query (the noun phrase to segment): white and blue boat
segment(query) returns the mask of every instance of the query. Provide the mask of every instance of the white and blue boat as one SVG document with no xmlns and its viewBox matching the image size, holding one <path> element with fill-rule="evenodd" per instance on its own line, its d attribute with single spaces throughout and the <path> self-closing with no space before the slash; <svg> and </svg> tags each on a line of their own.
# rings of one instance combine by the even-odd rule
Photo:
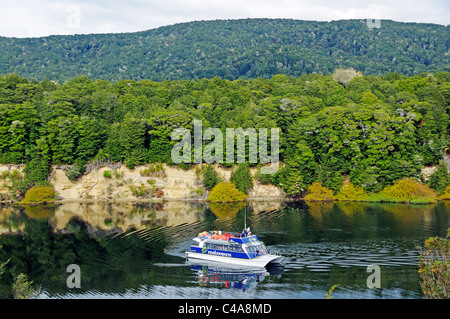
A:
<svg viewBox="0 0 450 319">
<path fill-rule="evenodd" d="M 234 233 L 219 231 L 205 231 L 201 233 L 193 239 L 194 243 L 190 246 L 190 251 L 186 252 L 187 258 L 191 260 L 195 259 L 236 265 L 250 267 L 264 267 L 269 265 L 280 264 L 284 257 L 278 253 L 269 251 L 266 247 L 263 242 L 259 240 L 257 236 L 250 233 L 248 229 L 244 229 L 243 233 Z"/>
</svg>

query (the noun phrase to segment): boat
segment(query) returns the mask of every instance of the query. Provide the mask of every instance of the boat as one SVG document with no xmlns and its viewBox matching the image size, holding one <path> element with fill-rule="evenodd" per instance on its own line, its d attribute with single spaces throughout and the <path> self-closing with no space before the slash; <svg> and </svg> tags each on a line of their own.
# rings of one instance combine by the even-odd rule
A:
<svg viewBox="0 0 450 319">
<path fill-rule="evenodd" d="M 249 267 L 264 267 L 276 264 L 280 264 L 284 257 L 277 252 L 269 251 L 264 244 L 256 235 L 250 233 L 250 229 L 244 228 L 243 233 L 235 233 L 220 231 L 204 231 L 199 233 L 197 237 L 193 238 L 194 243 L 190 246 L 190 251 L 186 252 L 186 255 L 189 260 L 195 259 Z"/>
</svg>

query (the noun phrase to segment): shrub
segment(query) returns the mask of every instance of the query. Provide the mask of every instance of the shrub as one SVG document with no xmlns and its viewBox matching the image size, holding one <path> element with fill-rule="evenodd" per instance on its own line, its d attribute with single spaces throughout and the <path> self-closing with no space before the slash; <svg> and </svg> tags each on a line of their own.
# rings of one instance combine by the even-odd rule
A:
<svg viewBox="0 0 450 319">
<path fill-rule="evenodd" d="M 147 187 L 146 187 L 142 182 L 140 186 L 131 185 L 129 186 L 132 193 L 135 197 L 143 197 L 147 195 L 148 191 Z"/>
<path fill-rule="evenodd" d="M 376 201 L 395 202 L 425 203 L 432 203 L 437 201 L 437 195 L 435 191 L 431 189 L 426 185 L 414 180 L 410 178 L 405 178 L 398 181 L 392 185 L 385 188 L 379 193 L 372 197 L 376 199 Z"/>
<path fill-rule="evenodd" d="M 156 177 L 163 178 L 167 177 L 165 168 L 164 168 L 163 164 L 158 162 L 159 163 L 149 164 L 148 167 L 140 171 L 140 175 L 142 176 L 149 177 Z"/>
<path fill-rule="evenodd" d="M 106 179 L 107 178 L 111 179 L 112 177 L 111 172 L 107 170 L 105 171 L 104 171 L 103 175 Z"/>
<path fill-rule="evenodd" d="M 253 188 L 253 180 L 252 176 L 250 172 L 250 168 L 248 163 L 243 163 L 238 165 L 238 168 L 231 173 L 230 181 L 236 186 L 238 190 L 246 194 Z"/>
<path fill-rule="evenodd" d="M 31 188 L 26 192 L 25 197 L 21 203 L 36 203 L 51 202 L 55 200 L 56 198 L 56 193 L 54 189 L 50 186 L 36 186 Z"/>
<path fill-rule="evenodd" d="M 0 180 L 6 179 L 11 173 L 8 169 L 7 171 L 3 171 L 0 175 Z"/>
<path fill-rule="evenodd" d="M 73 181 L 76 180 L 84 174 L 86 170 L 85 162 L 80 160 L 81 161 L 76 161 L 72 167 L 68 167 L 65 171 L 65 173 L 69 180 Z"/>
<path fill-rule="evenodd" d="M 41 288 L 40 287 L 36 288 L 33 288 L 33 281 L 28 282 L 28 278 L 26 274 L 20 273 L 15 279 L 12 289 L 13 291 L 14 299 L 33 299 L 37 297 L 40 293 L 41 292 Z"/>
<path fill-rule="evenodd" d="M 320 182 L 315 182 L 309 186 L 307 190 L 307 195 L 305 196 L 305 200 L 312 201 L 324 201 L 337 200 L 336 196 L 333 195 L 333 191 L 332 190 L 328 188 L 323 186 Z"/>
<path fill-rule="evenodd" d="M 126 162 L 124 163 L 125 165 L 128 169 L 133 170 L 135 168 L 136 164 L 134 160 L 132 159 L 128 159 L 124 161 Z"/>
<path fill-rule="evenodd" d="M 215 202 L 228 202 L 243 201 L 247 198 L 246 194 L 238 190 L 234 184 L 230 182 L 221 182 L 214 187 L 211 191 L 208 197 L 208 201 Z"/>
<path fill-rule="evenodd" d="M 163 195 L 163 192 L 155 185 L 156 181 L 154 180 L 147 180 L 147 182 L 150 186 L 150 188 L 149 188 L 145 185 L 142 182 L 140 186 L 131 185 L 129 186 L 132 193 L 135 197 L 146 198 L 155 196 L 159 198 Z"/>
<path fill-rule="evenodd" d="M 350 182 L 344 182 L 344 183 L 339 192 L 337 195 L 337 199 L 341 201 L 363 201 L 367 199 L 368 198 L 367 194 L 362 187 L 356 186 L 354 185 Z"/>
<path fill-rule="evenodd" d="M 427 298 L 431 298 L 446 299 L 450 298 L 450 227 L 447 232 L 446 238 L 432 237 L 425 241 L 424 246 L 421 250 L 419 258 L 419 273 L 421 289 Z"/>
</svg>

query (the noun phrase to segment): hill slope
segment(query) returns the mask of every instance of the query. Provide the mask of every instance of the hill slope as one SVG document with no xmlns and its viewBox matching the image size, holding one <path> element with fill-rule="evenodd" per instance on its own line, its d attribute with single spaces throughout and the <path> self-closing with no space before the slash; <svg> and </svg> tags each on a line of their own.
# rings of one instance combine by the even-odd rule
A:
<svg viewBox="0 0 450 319">
<path fill-rule="evenodd" d="M 297 76 L 303 73 L 331 73 L 338 67 L 354 67 L 365 74 L 382 74 L 393 72 L 409 75 L 425 72 L 450 71 L 449 55 L 450 51 L 450 27 L 430 24 L 404 23 L 383 20 L 380 28 L 369 29 L 364 20 L 346 20 L 323 22 L 282 19 L 242 19 L 238 20 L 220 20 L 183 23 L 135 33 L 58 36 L 19 39 L 0 37 L 0 74 L 15 73 L 28 78 L 35 77 L 40 80 L 48 79 L 62 82 L 77 75 L 85 75 L 89 77 L 114 81 L 122 79 L 139 79 L 164 80 L 221 77 L 227 79 L 267 77 L 280 73 Z"/>
</svg>

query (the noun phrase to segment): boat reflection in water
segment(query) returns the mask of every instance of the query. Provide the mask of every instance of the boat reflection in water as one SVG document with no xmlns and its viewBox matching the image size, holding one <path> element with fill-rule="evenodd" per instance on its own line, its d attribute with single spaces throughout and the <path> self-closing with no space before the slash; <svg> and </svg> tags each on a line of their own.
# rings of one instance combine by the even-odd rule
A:
<svg viewBox="0 0 450 319">
<path fill-rule="evenodd" d="M 229 288 L 245 291 L 253 289 L 268 276 L 280 276 L 284 272 L 283 267 L 279 266 L 275 267 L 259 268 L 254 268 L 230 265 L 217 262 L 203 261 L 197 259 L 193 260 L 188 259 L 187 261 L 193 271 L 195 272 L 199 279 L 199 285 L 204 287 Z"/>
</svg>

